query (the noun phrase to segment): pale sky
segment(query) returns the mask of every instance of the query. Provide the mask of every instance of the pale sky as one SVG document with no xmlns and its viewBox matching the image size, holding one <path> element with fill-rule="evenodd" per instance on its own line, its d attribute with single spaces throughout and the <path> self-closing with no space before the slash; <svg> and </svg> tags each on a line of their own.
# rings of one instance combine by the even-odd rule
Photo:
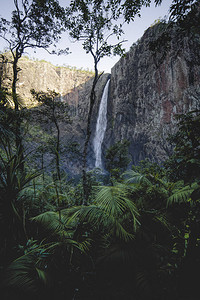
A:
<svg viewBox="0 0 200 300">
<path fill-rule="evenodd" d="M 93 70 L 93 60 L 91 55 L 85 53 L 82 47 L 81 43 L 72 43 L 66 33 L 62 38 L 59 48 L 69 47 L 72 53 L 68 55 L 63 56 L 50 55 L 44 50 L 40 49 L 35 51 L 30 49 L 26 54 L 31 58 L 36 58 L 40 60 L 44 59 L 56 65 L 65 65 L 74 66 L 78 68 Z M 143 8 L 141 14 L 141 18 L 137 17 L 134 22 L 125 25 L 124 28 L 125 33 L 121 38 L 128 41 L 122 45 L 128 51 L 132 44 L 142 37 L 143 33 L 148 27 L 154 23 L 154 21 L 160 18 L 163 19 L 164 17 L 169 15 L 169 8 L 171 4 L 172 0 L 163 0 L 161 5 L 156 7 L 152 3 L 151 7 Z M 14 6 L 13 4 L 13 0 L 0 0 L 0 16 L 9 19 Z M 116 56 L 117 57 L 110 57 L 104 58 L 100 61 L 99 66 L 99 70 L 107 72 L 110 72 L 110 70 L 120 57 Z M 5 50 L 5 45 L 4 41 L 0 38 L 0 50 L 1 52 Z M 68 2 L 67 0 L 60 0 L 62 5 Z"/>
</svg>

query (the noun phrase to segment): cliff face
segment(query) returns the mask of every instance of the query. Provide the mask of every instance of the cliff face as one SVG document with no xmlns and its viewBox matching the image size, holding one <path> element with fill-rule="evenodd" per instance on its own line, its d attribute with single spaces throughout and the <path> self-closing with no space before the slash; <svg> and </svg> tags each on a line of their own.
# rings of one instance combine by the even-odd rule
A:
<svg viewBox="0 0 200 300">
<path fill-rule="evenodd" d="M 64 120 L 60 122 L 61 134 L 62 143 L 65 145 L 69 143 L 78 142 L 80 146 L 80 151 L 82 152 L 84 145 L 86 134 L 87 123 L 89 108 L 89 102 L 93 79 L 91 79 L 84 84 L 74 89 L 72 93 L 65 95 L 65 99 L 70 103 L 70 111 L 72 123 L 67 125 Z M 96 101 L 94 106 L 92 115 L 91 120 L 91 136 L 90 141 L 88 147 L 88 169 L 94 168 L 94 161 L 93 142 L 96 125 L 97 118 L 100 102 L 103 92 L 104 87 L 107 81 L 111 74 L 103 74 L 98 81 L 95 92 L 96 96 Z M 80 172 L 82 165 L 81 159 L 77 160 L 71 160 L 66 153 L 62 160 L 65 161 L 65 168 L 68 168 L 70 165 L 70 171 L 75 172 Z"/>
<path fill-rule="evenodd" d="M 80 70 L 68 67 L 58 67 L 44 61 L 34 61 L 23 56 L 19 61 L 20 72 L 18 73 L 17 92 L 24 107 L 29 108 L 29 115 L 28 120 L 31 129 L 35 126 L 41 126 L 40 137 L 46 133 L 50 136 L 56 136 L 56 129 L 54 124 L 48 120 L 46 108 L 37 103 L 32 96 L 30 90 L 42 91 L 53 90 L 60 94 L 58 101 L 68 102 L 68 106 L 66 113 L 70 114 L 71 122 L 69 123 L 63 112 L 58 110 L 56 114 L 60 115 L 58 122 L 60 130 L 60 141 L 64 150 L 60 157 L 62 162 L 62 169 L 75 173 L 80 172 L 81 166 L 81 158 L 72 158 L 73 155 L 69 154 L 67 149 L 68 145 L 78 141 L 81 153 L 85 140 L 86 131 L 89 106 L 89 101 L 93 78 L 94 73 L 88 71 Z M 88 151 L 88 164 L 91 169 L 93 167 L 94 159 L 93 146 L 92 144 L 98 109 L 105 84 L 110 74 L 103 74 L 98 81 L 96 88 L 96 99 L 91 120 L 91 138 Z M 8 54 L 6 62 L 0 61 L 0 83 L 10 89 L 12 80 L 12 70 L 11 57 Z M 26 146 L 34 151 L 39 146 L 39 139 L 37 135 L 31 139 L 33 141 Z M 45 153 L 44 158 L 45 164 L 48 165 L 55 157 L 49 153 Z"/>
<path fill-rule="evenodd" d="M 72 91 L 62 96 L 62 101 L 67 102 L 69 105 L 65 112 L 58 108 L 55 113 L 58 117 L 57 120 L 60 132 L 61 154 L 60 152 L 61 169 L 73 174 L 80 173 L 82 168 L 82 157 L 81 155 L 83 150 L 86 134 L 89 105 L 91 88 L 92 88 L 93 79 L 92 78 L 87 81 L 72 89 Z M 40 139 L 46 133 L 50 136 L 45 140 L 49 140 L 53 137 L 56 138 L 57 134 L 56 126 L 45 116 L 48 115 L 44 106 L 35 106 L 29 110 L 29 122 L 31 128 L 38 125 L 41 126 Z M 96 87 L 96 99 L 91 120 L 91 138 L 88 147 L 88 168 L 90 169 L 94 167 L 93 139 L 97 116 L 100 102 L 104 87 L 110 74 L 103 74 L 100 78 Z M 43 161 L 48 170 L 51 170 L 52 163 L 55 164 L 55 156 L 51 153 L 45 152 Z M 38 146 L 38 139 L 37 134 L 33 141 L 32 145 L 27 145 L 27 148 L 32 147 L 32 151 L 35 152 L 33 146 L 36 150 Z M 76 150 L 72 146 L 76 144 L 78 142 L 79 154 L 76 154 Z M 70 123 L 64 114 L 68 112 L 70 119 Z M 39 167 L 41 164 L 40 160 L 36 160 Z"/>
<path fill-rule="evenodd" d="M 89 80 L 93 75 L 93 73 L 88 71 L 80 70 L 74 68 L 66 67 L 55 66 L 45 61 L 34 61 L 29 59 L 23 56 L 19 61 L 18 68 L 19 66 L 20 71 L 18 74 L 17 88 L 17 92 L 20 96 L 23 102 L 26 107 L 30 107 L 37 104 L 33 100 L 30 90 L 34 89 L 37 91 L 41 91 L 54 90 L 60 94 L 61 100 L 69 100 L 69 103 L 74 102 L 77 104 L 77 88 Z M 7 79 L 4 80 L 7 87 L 11 87 L 12 71 L 12 66 L 11 62 L 10 64 L 11 58 L 8 54 L 8 61 L 4 67 L 5 71 L 4 71 L 7 75 Z M 72 97 L 65 98 L 68 93 L 72 93 L 73 97 Z"/>
<path fill-rule="evenodd" d="M 134 163 L 147 157 L 154 161 L 161 161 L 166 158 L 170 151 L 170 146 L 166 139 L 168 135 L 174 131 L 176 127 L 175 114 L 181 113 L 200 108 L 200 50 L 199 52 L 200 41 L 199 36 L 191 36 L 190 34 L 182 36 L 177 28 L 171 29 L 168 33 L 168 37 L 165 43 L 159 44 L 154 43 L 157 36 L 165 25 L 160 24 L 148 29 L 137 45 L 133 45 L 129 52 L 113 67 L 111 74 L 111 85 L 108 116 L 109 122 L 104 143 L 107 147 L 112 143 L 116 142 L 123 139 L 127 139 L 131 142 L 130 147 L 130 151 Z"/>
<path fill-rule="evenodd" d="M 99 106 L 104 87 L 109 77 L 111 77 L 108 105 L 108 124 L 103 144 L 103 153 L 105 154 L 106 149 L 114 143 L 121 140 L 126 139 L 130 141 L 130 153 L 132 157 L 132 162 L 136 164 L 141 160 L 147 158 L 153 161 L 161 162 L 166 158 L 172 149 L 166 137 L 176 130 L 176 114 L 183 113 L 200 108 L 200 40 L 199 35 L 181 31 L 175 26 L 166 30 L 165 24 L 159 24 L 147 30 L 139 42 L 133 45 L 130 50 L 113 68 L 111 74 L 105 74 L 100 77 L 96 89 L 96 101 L 92 115 L 91 130 L 91 137 L 88 152 L 88 168 L 94 168 L 93 142 Z M 45 62 L 32 62 L 24 58 L 20 62 L 21 70 L 18 83 L 18 92 L 25 100 L 26 104 L 30 105 L 30 88 L 44 91 L 48 89 L 55 90 L 61 94 L 60 100 L 68 102 L 72 123 L 68 124 L 65 119 L 59 120 L 61 135 L 61 142 L 64 148 L 70 142 L 78 142 L 82 150 L 84 145 L 89 107 L 89 98 L 92 85 L 92 75 L 85 72 L 54 66 Z M 81 169 L 81 159 L 71 159 L 66 150 L 61 155 L 63 168 L 76 173 Z M 32 122 L 37 124 L 37 112 Z M 50 134 L 55 134 L 55 128 L 52 127 Z M 43 128 L 48 131 L 47 126 Z"/>
</svg>

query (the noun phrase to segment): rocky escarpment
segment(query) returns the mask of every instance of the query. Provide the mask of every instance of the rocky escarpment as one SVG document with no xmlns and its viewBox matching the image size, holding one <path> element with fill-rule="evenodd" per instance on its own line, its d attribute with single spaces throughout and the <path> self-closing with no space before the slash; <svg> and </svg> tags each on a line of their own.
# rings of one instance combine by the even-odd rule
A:
<svg viewBox="0 0 200 300">
<path fill-rule="evenodd" d="M 94 72 L 68 67 L 59 67 L 45 61 L 39 61 L 31 60 L 26 57 L 22 57 L 19 61 L 19 69 L 17 85 L 17 92 L 24 107 L 28 108 L 28 122 L 32 137 L 28 137 L 29 142 L 25 145 L 34 153 L 39 148 L 45 148 L 45 143 L 54 143 L 51 137 L 56 137 L 56 128 L 52 121 L 47 117 L 51 114 L 50 109 L 44 106 L 35 101 L 32 96 L 30 90 L 33 89 L 38 92 L 41 91 L 45 92 L 49 90 L 55 91 L 60 94 L 56 100 L 69 104 L 64 111 L 57 109 L 56 114 L 60 116 L 57 119 L 60 131 L 60 141 L 63 150 L 60 156 L 62 163 L 62 169 L 66 171 L 76 173 L 80 171 L 81 167 L 81 154 L 78 158 L 68 151 L 70 144 L 79 143 L 80 152 L 82 152 L 85 139 L 87 122 L 89 107 L 89 101 L 93 80 Z M 12 58 L 8 53 L 0 58 L 0 83 L 9 90 L 11 90 L 12 78 Z M 96 88 L 96 101 L 91 120 L 91 128 L 95 128 L 96 118 L 100 101 L 104 87 L 108 78 L 109 74 L 102 74 L 99 79 Z M 49 151 L 47 145 L 45 153 L 38 154 L 36 160 L 38 165 L 41 167 L 41 155 L 43 155 L 43 162 L 49 169 L 51 162 L 56 158 Z M 92 168 L 93 154 L 92 145 L 93 131 L 91 141 L 89 144 L 88 162 Z M 69 123 L 66 114 L 70 116 L 71 121 Z"/>
<path fill-rule="evenodd" d="M 37 105 L 34 101 L 30 91 L 32 89 L 39 91 L 55 90 L 58 93 L 61 100 L 69 101 L 69 103 L 77 104 L 77 94 L 78 96 L 77 87 L 82 85 L 86 82 L 93 77 L 93 72 L 89 71 L 76 69 L 76 68 L 60 66 L 55 66 L 49 62 L 43 61 L 32 60 L 26 57 L 22 57 L 19 61 L 18 66 L 20 71 L 18 74 L 17 88 L 17 92 L 20 96 L 21 99 L 24 106 L 29 107 Z M 7 60 L 4 59 L 4 63 L 0 58 L 0 63 L 1 67 L 4 64 L 4 74 L 3 85 L 7 87 L 8 89 L 11 88 L 12 74 L 12 58 L 8 53 L 6 56 Z M 65 95 L 70 94 L 68 93 L 72 93 L 72 97 L 65 98 Z"/>
<path fill-rule="evenodd" d="M 76 174 L 81 172 L 82 166 L 82 153 L 85 141 L 89 106 L 89 101 L 93 80 L 92 78 L 75 88 L 69 93 L 63 96 L 63 101 L 68 103 L 65 109 L 56 108 L 55 112 L 60 132 L 60 139 L 61 149 L 60 153 L 61 169 L 68 173 Z M 43 166 L 47 167 L 48 171 L 53 170 L 53 165 L 55 168 L 55 155 L 49 152 L 55 151 L 55 145 L 54 145 L 57 134 L 57 130 L 55 124 L 48 119 L 49 112 L 49 108 L 43 105 L 34 107 L 29 110 L 28 122 L 31 128 L 36 128 L 36 134 L 34 133 L 31 139 L 31 144 L 27 142 L 27 148 L 31 148 L 33 153 L 37 152 L 37 149 L 42 147 L 45 148 L 45 153 L 43 150 Z M 111 74 L 103 74 L 99 79 L 95 91 L 96 99 L 91 119 L 91 137 L 88 149 L 88 168 L 94 168 L 93 138 L 99 106 L 104 87 Z M 41 166 L 41 152 L 37 157 L 37 166 Z M 65 114 L 70 115 L 70 123 L 68 119 Z M 54 150 L 49 151 L 49 150 L 53 146 Z M 45 147 L 45 143 L 50 146 Z M 74 144 L 79 147 L 74 148 Z"/>
<path fill-rule="evenodd" d="M 108 115 L 109 123 L 104 142 L 104 150 L 113 143 L 123 139 L 128 139 L 130 142 L 130 152 L 132 157 L 133 163 L 138 163 L 141 159 L 148 158 L 154 161 L 162 161 L 169 154 L 171 145 L 167 142 L 167 136 L 175 130 L 176 126 L 175 114 L 183 113 L 195 109 L 200 108 L 200 51 L 199 53 L 200 41 L 199 36 L 187 32 L 181 33 L 178 27 L 169 28 L 166 36 L 166 24 L 159 24 L 147 30 L 137 45 L 133 45 L 130 50 L 113 68 L 111 74 L 111 84 Z M 161 41 L 156 37 L 162 37 L 162 32 L 165 32 Z"/>
<path fill-rule="evenodd" d="M 64 120 L 60 123 L 62 143 L 66 145 L 69 143 L 78 142 L 81 154 L 83 149 L 85 141 L 87 124 L 88 115 L 89 109 L 89 102 L 92 85 L 93 79 L 91 79 L 84 84 L 75 89 L 74 94 L 75 92 L 77 101 L 73 101 L 73 93 L 68 94 L 64 97 L 67 99 L 71 99 L 70 111 L 72 123 L 67 125 Z M 103 74 L 98 81 L 95 91 L 96 99 L 91 118 L 91 136 L 88 147 L 88 169 L 92 169 L 94 166 L 94 159 L 93 142 L 96 125 L 96 123 L 100 102 L 103 92 L 104 87 L 107 81 L 111 74 Z M 69 156 L 66 154 L 63 161 L 65 161 L 65 168 L 69 169 L 76 172 L 80 171 L 82 164 L 81 159 L 77 160 L 71 160 L 71 157 L 67 158 Z"/>
<path fill-rule="evenodd" d="M 106 73 L 100 77 L 96 89 L 96 101 L 92 115 L 91 130 L 91 137 L 88 150 L 88 168 L 94 168 L 94 159 L 93 142 L 99 106 L 104 87 L 109 77 L 111 77 L 107 114 L 108 124 L 103 144 L 103 155 L 107 148 L 116 142 L 126 139 L 130 141 L 129 151 L 132 157 L 132 161 L 135 165 L 141 160 L 147 158 L 153 161 L 162 162 L 168 155 L 172 148 L 167 140 L 168 136 L 177 129 L 175 115 L 200 108 L 200 38 L 198 34 L 189 31 L 182 31 L 176 24 L 171 27 L 161 23 L 148 29 L 138 43 L 133 45 L 130 50 L 112 69 L 111 75 Z M 55 90 L 61 94 L 60 100 L 68 103 L 72 122 L 70 125 L 64 118 L 59 120 L 61 133 L 60 138 L 64 150 L 61 155 L 62 168 L 76 173 L 80 171 L 81 165 L 81 158 L 71 158 L 66 147 L 69 143 L 78 142 L 82 151 L 85 139 L 89 105 L 89 98 L 92 85 L 92 74 L 56 67 L 44 62 L 32 62 L 24 58 L 22 62 L 20 76 L 18 83 L 18 92 L 28 101 L 30 89 L 43 90 L 50 89 Z M 37 118 L 37 112 L 33 108 L 30 120 L 34 125 L 40 122 Z M 52 125 L 50 132 L 47 126 L 42 129 L 55 136 L 55 129 Z M 50 157 L 48 152 L 45 156 Z"/>
</svg>

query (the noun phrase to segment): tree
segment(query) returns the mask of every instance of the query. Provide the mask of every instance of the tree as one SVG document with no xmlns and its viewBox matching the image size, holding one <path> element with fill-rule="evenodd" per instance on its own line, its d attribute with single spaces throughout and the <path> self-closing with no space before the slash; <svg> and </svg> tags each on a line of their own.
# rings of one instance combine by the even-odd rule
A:
<svg viewBox="0 0 200 300">
<path fill-rule="evenodd" d="M 128 148 L 130 143 L 128 140 L 124 140 L 122 141 L 120 143 L 120 141 L 111 146 L 106 152 L 105 159 L 106 169 L 110 174 L 112 176 L 116 179 L 119 179 L 121 173 L 125 171 L 129 164 L 131 160 L 128 152 Z"/>
<path fill-rule="evenodd" d="M 185 295 L 187 292 L 190 297 L 198 292 L 198 285 L 194 268 L 199 273 L 199 253 L 200 245 L 199 241 L 200 221 L 200 188 L 199 184 L 200 180 L 200 117 L 199 111 L 191 111 L 191 112 L 177 116 L 178 122 L 178 129 L 176 133 L 170 137 L 170 140 L 175 146 L 173 155 L 165 162 L 166 173 L 168 178 L 174 182 L 175 189 L 173 194 L 168 198 L 168 205 L 175 221 L 175 225 L 178 227 L 179 233 L 174 238 L 174 242 L 173 251 L 177 258 L 178 264 L 177 275 L 179 278 L 180 286 L 184 286 L 184 289 L 180 288 L 180 293 Z"/>
<path fill-rule="evenodd" d="M 178 122 L 178 130 L 174 135 L 169 138 L 170 142 L 174 144 L 175 148 L 174 149 L 174 153 L 169 160 L 165 162 L 165 165 L 168 170 L 171 179 L 176 181 L 179 180 L 184 180 L 185 183 L 191 183 L 196 180 L 200 180 L 200 158 L 199 160 L 200 154 L 200 111 L 193 111 L 184 115 L 184 114 L 177 116 Z"/>
<path fill-rule="evenodd" d="M 32 89 L 31 92 L 34 98 L 40 103 L 42 103 L 43 107 L 42 107 L 45 111 L 45 117 L 47 117 L 49 121 L 54 123 L 56 130 L 56 145 L 54 149 L 54 152 L 56 160 L 56 168 L 57 178 L 60 182 L 61 181 L 60 162 L 60 153 L 61 149 L 60 140 L 60 132 L 59 119 L 64 117 L 65 121 L 70 122 L 70 119 L 68 113 L 68 105 L 65 103 L 61 102 L 58 98 L 59 94 L 54 91 L 42 92 L 43 91 L 37 92 Z M 62 115 L 59 114 L 62 112 Z M 40 107 L 40 111 L 41 113 L 41 109 Z"/>
<path fill-rule="evenodd" d="M 140 15 L 140 11 L 143 6 L 149 7 L 151 3 L 155 2 L 155 5 L 159 5 L 162 4 L 162 0 L 153 0 L 155 1 L 149 0 L 132 1 L 130 0 L 116 0 L 114 6 L 115 4 L 115 11 L 116 15 L 122 13 L 123 13 L 126 22 L 129 22 L 134 20 L 135 15 Z M 174 21 L 179 21 L 185 19 L 188 13 L 190 14 L 199 4 L 199 0 L 173 0 L 171 5 L 170 8 L 170 19 Z M 111 4 L 114 2 L 110 0 Z M 116 7 L 116 3 L 118 7 Z"/>
<path fill-rule="evenodd" d="M 0 19 L 0 37 L 6 41 L 8 45 L 8 48 L 12 55 L 13 72 L 12 89 L 14 105 L 16 110 L 18 110 L 19 106 L 16 95 L 16 83 L 18 79 L 18 73 L 20 70 L 18 67 L 18 62 L 21 57 L 27 48 L 42 48 L 46 50 L 54 43 L 58 42 L 62 29 L 61 22 L 59 18 L 61 18 L 63 11 L 56 0 L 41 1 L 33 0 L 14 0 L 15 9 L 12 13 L 12 19 L 13 20 L 9 21 L 3 18 Z"/>
<path fill-rule="evenodd" d="M 195 0 L 173 0 L 172 4 L 170 8 L 170 12 L 171 14 L 170 18 L 174 21 L 183 21 L 187 16 L 189 14 L 199 5 L 199 1 Z"/>
<path fill-rule="evenodd" d="M 14 2 L 15 9 L 12 13 L 12 20 L 10 21 L 3 18 L 0 19 L 0 38 L 4 39 L 7 43 L 12 56 L 12 68 L 13 72 L 12 85 L 12 97 L 16 114 L 16 146 L 22 149 L 19 152 L 23 154 L 22 148 L 23 149 L 21 138 L 20 126 L 21 120 L 19 110 L 19 98 L 17 94 L 16 84 L 18 79 L 18 74 L 20 70 L 18 66 L 18 62 L 27 48 L 42 48 L 46 50 L 55 42 L 55 43 L 59 40 L 62 29 L 61 23 L 63 11 L 59 5 L 57 0 L 38 1 L 36 0 L 13 0 Z"/>
<path fill-rule="evenodd" d="M 83 151 L 83 185 L 85 197 L 84 203 L 86 203 L 89 196 L 87 186 L 87 177 L 86 173 L 87 165 L 87 153 L 88 145 L 91 134 L 91 128 L 90 128 L 93 109 L 96 97 L 95 92 L 95 88 L 100 76 L 98 72 L 98 64 L 101 58 L 105 56 L 109 56 L 112 54 L 122 54 L 121 42 L 119 39 L 122 33 L 122 25 L 115 24 L 115 18 L 113 14 L 109 2 L 105 1 L 71 1 L 70 5 L 67 9 L 67 27 L 72 38 L 79 41 L 79 40 L 83 42 L 83 48 L 86 52 L 91 54 L 93 58 L 95 75 L 94 76 L 90 97 L 85 143 Z M 110 44 L 109 41 L 112 36 L 117 37 L 117 42 L 114 44 Z"/>
</svg>

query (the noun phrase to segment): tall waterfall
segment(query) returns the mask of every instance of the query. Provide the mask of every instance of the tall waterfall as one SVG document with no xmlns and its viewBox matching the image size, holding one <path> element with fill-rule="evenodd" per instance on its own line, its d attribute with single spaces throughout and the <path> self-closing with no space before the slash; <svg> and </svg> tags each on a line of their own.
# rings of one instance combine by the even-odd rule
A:
<svg viewBox="0 0 200 300">
<path fill-rule="evenodd" d="M 95 167 L 103 169 L 102 158 L 102 144 L 104 137 L 107 125 L 107 103 L 109 87 L 110 79 L 109 79 L 106 84 L 104 88 L 103 94 L 101 100 L 99 110 L 97 121 L 95 134 L 94 138 L 93 143 L 95 158 Z"/>
</svg>

